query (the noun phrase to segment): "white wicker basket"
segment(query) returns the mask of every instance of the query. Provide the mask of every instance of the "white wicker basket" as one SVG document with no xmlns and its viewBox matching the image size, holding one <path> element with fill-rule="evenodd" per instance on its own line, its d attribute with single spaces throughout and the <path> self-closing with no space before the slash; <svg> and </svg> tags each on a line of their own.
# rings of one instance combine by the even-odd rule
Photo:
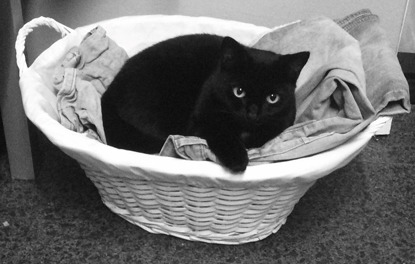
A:
<svg viewBox="0 0 415 264">
<path fill-rule="evenodd" d="M 20 70 L 20 85 L 25 111 L 28 117 L 52 142 L 68 155 L 77 160 L 87 175 L 97 187 L 105 205 L 114 212 L 130 222 L 139 226 L 150 232 L 167 234 L 191 240 L 225 244 L 237 244 L 260 240 L 277 231 L 283 225 L 294 206 L 316 180 L 349 163 L 365 146 L 373 135 L 388 119 L 384 117 L 378 119 L 362 132 L 341 146 L 317 155 L 290 161 L 248 167 L 243 175 L 232 175 L 218 165 L 212 162 L 190 161 L 126 151 L 108 146 L 69 130 L 60 125 L 56 108 L 56 97 L 51 84 L 51 78 L 54 68 L 73 45 L 80 42 L 86 32 L 93 28 L 93 25 L 73 30 L 49 18 L 40 17 L 29 22 L 20 30 L 16 41 L 17 63 Z M 126 17 L 100 22 L 109 36 L 125 49 L 129 55 L 160 40 L 184 33 L 204 32 L 231 35 L 247 45 L 266 32 L 267 28 L 236 22 L 203 17 L 165 16 L 141 16 L 139 17 Z M 28 69 L 24 53 L 26 36 L 35 28 L 42 25 L 46 25 L 61 33 L 63 38 L 55 43 L 40 55 Z"/>
</svg>

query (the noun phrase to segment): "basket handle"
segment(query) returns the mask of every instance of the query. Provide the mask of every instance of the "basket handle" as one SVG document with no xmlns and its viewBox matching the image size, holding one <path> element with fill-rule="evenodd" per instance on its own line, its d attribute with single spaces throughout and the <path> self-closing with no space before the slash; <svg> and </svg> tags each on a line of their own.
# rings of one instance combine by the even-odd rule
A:
<svg viewBox="0 0 415 264">
<path fill-rule="evenodd" d="M 59 33 L 61 33 L 62 38 L 74 31 L 72 28 L 67 27 L 51 18 L 45 17 L 39 17 L 30 21 L 23 26 L 19 31 L 17 36 L 15 45 L 16 53 L 16 60 L 19 71 L 20 77 L 24 71 L 28 68 L 26 60 L 25 53 L 24 55 L 25 47 L 26 37 L 32 32 L 34 28 L 41 26 L 47 26 L 54 29 Z"/>
</svg>

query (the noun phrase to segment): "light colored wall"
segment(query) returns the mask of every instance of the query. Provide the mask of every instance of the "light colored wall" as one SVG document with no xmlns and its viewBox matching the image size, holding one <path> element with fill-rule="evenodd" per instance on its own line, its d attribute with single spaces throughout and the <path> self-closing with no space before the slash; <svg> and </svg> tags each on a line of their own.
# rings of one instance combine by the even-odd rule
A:
<svg viewBox="0 0 415 264">
<path fill-rule="evenodd" d="M 397 51 L 404 12 L 408 0 L 296 0 L 165 0 L 37 0 L 23 0 L 26 21 L 39 16 L 48 16 L 72 28 L 87 25 L 99 21 L 120 16 L 152 14 L 178 14 L 196 16 L 209 16 L 242 21 L 270 27 L 277 26 L 286 23 L 319 15 L 323 15 L 333 18 L 339 18 L 364 8 L 368 8 L 374 13 L 380 16 L 382 26 L 386 31 L 393 46 Z M 49 45 L 48 41 L 54 38 L 48 33 L 41 32 L 30 38 L 27 44 L 29 61 Z"/>
<path fill-rule="evenodd" d="M 406 52 L 415 53 L 415 1 L 413 0 L 409 0 L 408 5 L 408 9 L 405 22 L 402 34 L 401 43 L 400 41 L 399 51 L 404 52 Z"/>
</svg>

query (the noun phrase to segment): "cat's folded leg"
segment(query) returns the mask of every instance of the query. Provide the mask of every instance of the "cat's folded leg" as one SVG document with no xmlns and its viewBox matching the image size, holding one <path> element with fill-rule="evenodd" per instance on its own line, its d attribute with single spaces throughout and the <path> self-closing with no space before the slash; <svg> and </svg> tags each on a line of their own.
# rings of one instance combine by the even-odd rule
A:
<svg viewBox="0 0 415 264">
<path fill-rule="evenodd" d="M 208 143 L 209 147 L 216 156 L 221 164 L 223 166 L 228 169 L 234 173 L 241 173 L 245 171 L 249 161 L 248 158 L 247 151 L 240 140 L 240 139 L 232 135 L 227 134 L 223 134 L 218 137 L 206 139 Z"/>
</svg>

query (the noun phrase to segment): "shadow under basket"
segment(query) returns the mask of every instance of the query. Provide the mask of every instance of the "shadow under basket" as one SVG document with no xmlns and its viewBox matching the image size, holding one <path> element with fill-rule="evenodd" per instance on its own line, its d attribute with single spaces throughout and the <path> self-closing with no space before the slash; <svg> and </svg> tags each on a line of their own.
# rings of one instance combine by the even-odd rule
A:
<svg viewBox="0 0 415 264">
<path fill-rule="evenodd" d="M 73 30 L 49 18 L 40 17 L 29 22 L 20 30 L 16 41 L 17 61 L 20 71 L 20 86 L 26 115 L 48 138 L 54 144 L 80 164 L 87 176 L 96 186 L 104 204 L 111 210 L 128 221 L 150 232 L 171 235 L 190 240 L 224 244 L 238 244 L 260 240 L 278 231 L 285 222 L 295 205 L 316 180 L 349 163 L 366 145 L 377 130 L 387 121 L 388 117 L 378 118 L 363 131 L 344 144 L 328 151 L 304 158 L 282 162 L 251 166 L 241 175 L 233 175 L 216 163 L 204 161 L 191 161 L 145 154 L 118 149 L 106 145 L 63 127 L 59 122 L 56 93 L 52 86 L 53 71 L 71 47 L 79 45 L 86 33 L 98 24 L 106 30 L 109 37 L 126 50 L 129 56 L 157 42 L 177 35 L 203 32 L 232 36 L 247 45 L 270 29 L 239 22 L 203 17 L 167 16 L 152 15 L 146 16 L 124 17 L 105 21 Z M 24 55 L 26 36 L 38 26 L 47 26 L 62 34 L 61 38 L 42 53 L 29 68 Z"/>
</svg>

